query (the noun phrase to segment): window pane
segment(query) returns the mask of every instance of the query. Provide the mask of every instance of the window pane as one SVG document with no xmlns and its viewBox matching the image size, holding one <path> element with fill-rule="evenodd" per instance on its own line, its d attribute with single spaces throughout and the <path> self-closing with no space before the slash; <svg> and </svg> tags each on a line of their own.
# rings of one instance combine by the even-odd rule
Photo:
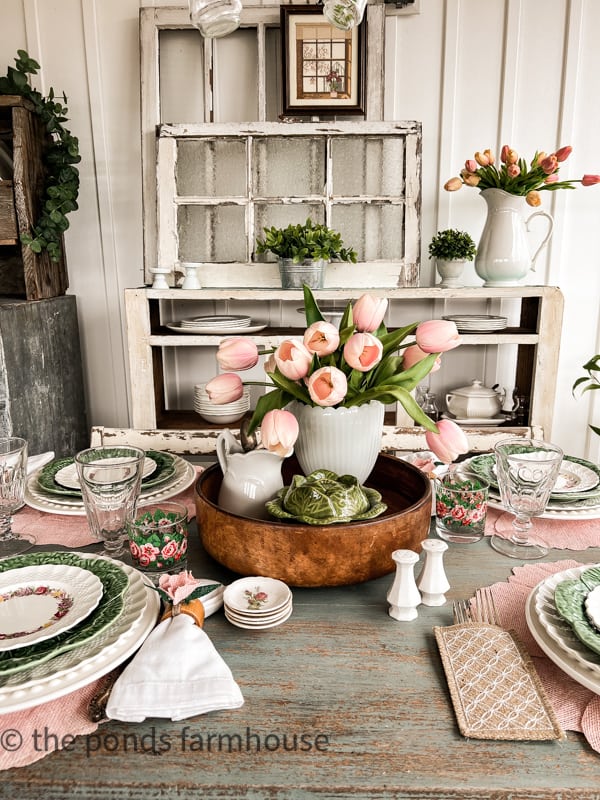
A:
<svg viewBox="0 0 600 800">
<path fill-rule="evenodd" d="M 176 171 L 177 193 L 180 197 L 190 196 L 213 197 L 219 196 L 238 197 L 246 197 L 246 148 L 244 140 L 228 139 L 202 139 L 200 140 L 180 140 L 178 145 L 177 166 Z"/>
<path fill-rule="evenodd" d="M 332 213 L 332 227 L 340 232 L 345 245 L 354 248 L 357 252 L 359 261 L 382 260 L 401 260 L 404 256 L 404 205 L 373 204 L 362 204 L 340 205 L 334 207 Z"/>
<path fill-rule="evenodd" d="M 208 262 L 245 262 L 249 260 L 246 250 L 245 215 L 245 207 L 229 205 L 215 206 L 190 206 L 178 207 L 179 257 L 179 261 Z"/>
<path fill-rule="evenodd" d="M 306 137 L 276 137 L 255 139 L 253 143 L 252 164 L 254 195 L 260 197 L 296 197 L 310 195 L 323 195 L 325 190 L 326 166 L 326 143 L 324 137 L 318 138 Z"/>
<path fill-rule="evenodd" d="M 255 237 L 263 237 L 265 227 L 285 228 L 290 224 L 304 223 L 309 216 L 315 222 L 323 223 L 325 219 L 325 209 L 323 204 L 262 204 L 258 203 L 255 207 Z M 266 253 L 256 257 L 262 261 L 278 260 L 276 256 Z"/>
<path fill-rule="evenodd" d="M 367 194 L 375 196 L 401 196 L 404 191 L 404 162 L 405 154 L 404 139 L 400 137 L 360 137 L 352 138 L 341 137 L 332 139 L 333 173 L 333 196 L 355 197 Z"/>
</svg>

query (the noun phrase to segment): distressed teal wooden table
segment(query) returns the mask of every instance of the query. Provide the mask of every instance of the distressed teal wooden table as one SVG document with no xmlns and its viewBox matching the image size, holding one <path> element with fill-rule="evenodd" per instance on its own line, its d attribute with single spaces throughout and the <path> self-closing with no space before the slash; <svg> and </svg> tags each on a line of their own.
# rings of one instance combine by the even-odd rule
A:
<svg viewBox="0 0 600 800">
<path fill-rule="evenodd" d="M 466 740 L 459 734 L 432 630 L 434 625 L 451 624 L 451 602 L 439 608 L 420 607 L 418 619 L 409 623 L 396 622 L 387 615 L 386 593 L 392 583 L 393 575 L 378 580 L 344 588 L 294 591 L 294 613 L 287 623 L 269 631 L 251 632 L 232 627 L 219 612 L 206 621 L 205 629 L 232 670 L 246 699 L 241 709 L 193 718 L 181 723 L 151 719 L 142 724 L 104 723 L 93 736 L 78 738 L 72 750 L 55 753 L 28 767 L 10 770 L 1 774 L 0 797 L 15 798 L 253 798 L 376 798 L 382 800 L 446 798 L 476 800 L 487 798 L 600 799 L 600 758 L 579 734 L 569 733 L 565 742 L 524 743 Z M 477 587 L 506 578 L 517 563 L 494 552 L 486 540 L 472 546 L 451 545 L 444 561 L 450 584 L 449 600 L 471 595 Z M 195 542 L 190 561 L 195 574 L 227 581 L 234 577 L 210 560 Z M 585 563 L 600 562 L 600 549 L 581 552 L 553 551 L 545 561 L 574 557 Z M 178 653 L 164 653 L 165 659 L 177 659 Z"/>
</svg>

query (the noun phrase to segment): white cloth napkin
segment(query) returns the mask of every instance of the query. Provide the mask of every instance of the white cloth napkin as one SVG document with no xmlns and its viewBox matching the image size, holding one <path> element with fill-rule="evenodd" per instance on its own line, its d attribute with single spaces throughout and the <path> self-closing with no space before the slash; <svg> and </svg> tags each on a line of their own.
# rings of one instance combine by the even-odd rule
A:
<svg viewBox="0 0 600 800">
<path fill-rule="evenodd" d="M 192 617 L 186 614 L 179 614 L 160 623 L 150 634 L 134 658 L 115 683 L 105 712 L 109 718 L 132 722 L 141 722 L 147 717 L 167 717 L 175 721 L 216 710 L 239 708 L 245 703 L 242 694 L 229 669 L 205 632 L 196 625 Z"/>
</svg>

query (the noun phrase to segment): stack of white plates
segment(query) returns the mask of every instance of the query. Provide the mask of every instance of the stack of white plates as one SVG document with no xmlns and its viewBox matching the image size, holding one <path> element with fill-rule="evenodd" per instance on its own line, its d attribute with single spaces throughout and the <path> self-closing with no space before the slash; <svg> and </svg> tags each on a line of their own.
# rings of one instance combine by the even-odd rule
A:
<svg viewBox="0 0 600 800">
<path fill-rule="evenodd" d="M 453 321 L 456 325 L 459 332 L 467 333 L 472 332 L 492 332 L 501 330 L 507 327 L 507 318 L 503 316 L 487 315 L 446 315 L 442 319 Z"/>
<path fill-rule="evenodd" d="M 250 398 L 248 389 L 244 389 L 243 395 L 239 400 L 229 403 L 218 405 L 211 402 L 205 389 L 205 384 L 199 384 L 194 386 L 194 409 L 206 422 L 228 424 L 241 419 L 250 407 Z"/>
<path fill-rule="evenodd" d="M 202 316 L 184 319 L 180 321 L 181 328 L 191 328 L 198 329 L 202 328 L 221 329 L 244 328 L 250 326 L 252 317 L 243 315 L 211 315 L 209 316 Z"/>
<path fill-rule="evenodd" d="M 272 628 L 282 624 L 291 616 L 293 608 L 292 603 L 292 592 L 284 582 L 266 577 L 259 576 L 242 578 L 229 585 L 225 590 L 223 596 L 225 615 L 229 622 L 238 627 L 250 630 L 262 630 Z"/>
</svg>

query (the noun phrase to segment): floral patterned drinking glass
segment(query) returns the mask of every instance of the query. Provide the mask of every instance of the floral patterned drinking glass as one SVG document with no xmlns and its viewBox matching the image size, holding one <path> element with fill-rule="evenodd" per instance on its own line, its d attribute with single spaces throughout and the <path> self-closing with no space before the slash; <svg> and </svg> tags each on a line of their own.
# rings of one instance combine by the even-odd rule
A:
<svg viewBox="0 0 600 800">
<path fill-rule="evenodd" d="M 140 506 L 134 519 L 129 521 L 127 530 L 130 551 L 134 564 L 140 571 L 158 573 L 174 573 L 186 568 L 188 536 L 188 509 L 184 504 L 173 501 L 162 501 L 155 504 Z"/>
<path fill-rule="evenodd" d="M 451 542 L 462 543 L 471 543 L 479 541 L 484 535 L 487 507 L 489 483 L 477 475 L 469 472 L 451 471 L 442 476 L 436 476 L 434 480 L 436 500 L 436 532 L 441 538 Z"/>
</svg>

